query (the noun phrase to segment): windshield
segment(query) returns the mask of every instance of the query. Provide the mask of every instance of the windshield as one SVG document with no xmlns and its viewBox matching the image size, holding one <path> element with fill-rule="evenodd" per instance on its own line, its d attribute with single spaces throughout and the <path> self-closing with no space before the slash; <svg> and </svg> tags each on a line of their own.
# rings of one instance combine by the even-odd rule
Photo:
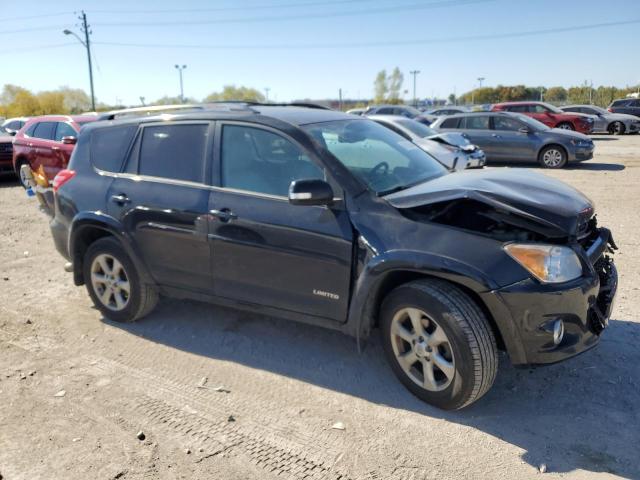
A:
<svg viewBox="0 0 640 480">
<path fill-rule="evenodd" d="M 543 102 L 544 107 L 548 108 L 550 110 L 555 113 L 561 113 L 559 114 L 567 113 L 550 104 L 544 103 Z"/>
<path fill-rule="evenodd" d="M 412 120 L 407 120 L 404 119 L 400 120 L 396 120 L 397 124 L 405 128 L 410 131 L 414 134 L 421 138 L 429 137 L 437 134 L 437 132 L 429 127 L 419 122 Z"/>
<path fill-rule="evenodd" d="M 403 109 L 413 117 L 422 115 L 422 112 L 415 108 L 410 106 L 402 106 Z"/>
<path fill-rule="evenodd" d="M 533 118 L 523 114 L 517 113 L 513 113 L 519 120 L 538 131 L 545 131 L 552 129 L 541 122 Z"/>
<path fill-rule="evenodd" d="M 447 173 L 446 169 L 432 157 L 409 141 L 389 129 L 370 120 L 356 119 L 310 124 L 303 127 L 311 136 L 332 154 L 359 179 L 378 195 L 383 195 L 415 185 Z"/>
<path fill-rule="evenodd" d="M 591 105 L 588 108 L 598 113 L 603 114 L 608 114 L 609 112 L 603 108 L 597 106 Z"/>
</svg>

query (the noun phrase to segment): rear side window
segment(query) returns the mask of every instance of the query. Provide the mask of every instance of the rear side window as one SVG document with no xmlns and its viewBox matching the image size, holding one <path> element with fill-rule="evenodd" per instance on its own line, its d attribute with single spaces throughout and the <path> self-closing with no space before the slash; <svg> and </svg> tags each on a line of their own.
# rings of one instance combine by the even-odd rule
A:
<svg viewBox="0 0 640 480">
<path fill-rule="evenodd" d="M 448 118 L 443 121 L 440 127 L 443 128 L 458 128 L 459 120 L 461 119 L 457 118 Z"/>
<path fill-rule="evenodd" d="M 96 129 L 92 134 L 91 139 L 90 155 L 91 163 L 97 168 L 104 171 L 115 172 L 119 172 L 125 156 L 128 150 L 132 140 L 137 130 L 137 125 L 128 125 L 109 128 Z"/>
<path fill-rule="evenodd" d="M 640 100 L 635 100 L 631 102 L 630 102 L 629 106 L 634 107 L 640 107 Z"/>
<path fill-rule="evenodd" d="M 58 122 L 39 122 L 33 131 L 32 137 L 41 139 L 50 140 L 54 139 L 56 124 Z"/>
<path fill-rule="evenodd" d="M 173 125 L 151 126 L 144 128 L 139 159 L 139 174 L 143 175 L 195 182 L 203 182 L 204 159 L 208 134 L 208 124 L 174 124 Z"/>
<path fill-rule="evenodd" d="M 619 107 L 625 105 L 630 101 L 627 100 L 615 100 L 612 104 L 612 106 Z"/>
<path fill-rule="evenodd" d="M 527 105 L 512 105 L 504 107 L 504 110 L 512 112 L 519 112 L 521 113 L 526 112 L 530 112 L 531 110 L 529 106 Z"/>
<path fill-rule="evenodd" d="M 489 122 L 490 116 L 482 116 L 474 116 L 464 117 L 461 128 L 468 129 L 489 130 Z"/>
</svg>

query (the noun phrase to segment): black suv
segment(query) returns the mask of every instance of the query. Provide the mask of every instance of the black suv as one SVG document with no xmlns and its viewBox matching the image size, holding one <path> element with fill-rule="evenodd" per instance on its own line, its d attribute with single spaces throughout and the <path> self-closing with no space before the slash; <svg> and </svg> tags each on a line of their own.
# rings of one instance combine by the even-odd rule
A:
<svg viewBox="0 0 640 480">
<path fill-rule="evenodd" d="M 591 201 L 568 185 L 533 173 L 495 170 L 450 174 L 437 161 L 392 131 L 365 118 L 328 110 L 292 106 L 222 105 L 200 112 L 100 122 L 83 127 L 69 166 L 55 178 L 55 215 L 50 227 L 58 250 L 70 261 L 76 285 L 85 284 L 94 303 L 104 316 L 115 321 L 133 321 L 153 311 L 159 295 L 205 300 L 336 329 L 363 340 L 376 325 L 381 331 L 385 352 L 396 375 L 418 397 L 441 408 L 456 409 L 471 404 L 489 390 L 497 373 L 498 349 L 506 349 L 514 365 L 558 362 L 593 347 L 607 324 L 617 283 L 616 269 L 608 254 L 615 248 L 609 230 L 597 227 Z"/>
<path fill-rule="evenodd" d="M 640 118 L 640 99 L 636 98 L 627 98 L 623 99 L 614 100 L 607 109 L 609 112 L 634 115 Z"/>
</svg>

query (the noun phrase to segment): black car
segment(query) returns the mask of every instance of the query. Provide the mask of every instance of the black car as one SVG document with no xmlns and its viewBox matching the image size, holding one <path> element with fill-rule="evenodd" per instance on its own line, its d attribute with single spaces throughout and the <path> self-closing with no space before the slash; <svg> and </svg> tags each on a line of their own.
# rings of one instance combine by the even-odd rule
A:
<svg viewBox="0 0 640 480">
<path fill-rule="evenodd" d="M 616 113 L 633 115 L 639 117 L 640 117 L 640 98 L 626 98 L 624 99 L 619 99 L 615 100 L 611 103 L 607 109 L 609 112 Z"/>
<path fill-rule="evenodd" d="M 563 360 L 595 346 L 607 324 L 618 278 L 609 253 L 615 248 L 609 230 L 597 227 L 592 202 L 567 184 L 528 172 L 488 171 L 449 174 L 438 162 L 394 132 L 367 119 L 329 110 L 287 106 L 233 105 L 200 112 L 99 122 L 83 127 L 69 166 L 55 178 L 55 215 L 50 225 L 57 249 L 69 260 L 75 284 L 83 284 L 102 315 L 115 321 L 132 321 L 151 313 L 160 295 L 205 300 L 336 329 L 362 340 L 379 326 L 387 358 L 398 377 L 415 395 L 441 408 L 456 409 L 471 404 L 489 390 L 497 373 L 498 349 L 505 349 L 515 365 L 550 363 Z"/>
</svg>

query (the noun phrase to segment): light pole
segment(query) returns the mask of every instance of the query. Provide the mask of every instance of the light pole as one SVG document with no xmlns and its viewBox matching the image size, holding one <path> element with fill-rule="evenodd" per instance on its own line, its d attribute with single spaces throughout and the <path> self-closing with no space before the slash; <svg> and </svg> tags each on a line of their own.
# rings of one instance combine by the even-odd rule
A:
<svg viewBox="0 0 640 480">
<path fill-rule="evenodd" d="M 186 64 L 181 66 L 177 64 L 173 66 L 179 71 L 180 87 L 180 97 L 181 103 L 184 103 L 183 78 L 183 70 L 187 68 Z"/>
<path fill-rule="evenodd" d="M 271 89 L 269 87 L 265 87 L 264 89 L 265 93 L 265 103 L 269 103 L 269 93 Z"/>
<path fill-rule="evenodd" d="M 410 71 L 410 73 L 413 77 L 413 99 L 414 107 L 417 107 L 416 87 L 416 76 L 421 72 L 418 70 L 412 70 L 414 71 Z"/>
<path fill-rule="evenodd" d="M 85 40 L 84 41 L 74 32 L 68 29 L 63 30 L 64 35 L 72 35 L 77 38 L 80 43 L 86 48 L 87 54 L 89 73 L 91 96 L 92 111 L 96 111 L 95 102 L 95 98 L 93 78 L 92 65 L 91 53 L 90 44 L 90 40 L 89 35 L 92 33 L 89 29 L 85 12 L 83 10 L 78 18 L 82 21 L 81 32 L 84 33 Z"/>
<path fill-rule="evenodd" d="M 485 77 L 478 77 L 477 79 L 479 83 L 479 87 L 477 88 L 482 88 L 482 83 L 485 79 Z M 472 104 L 475 104 L 475 87 L 474 90 L 472 92 Z"/>
</svg>

